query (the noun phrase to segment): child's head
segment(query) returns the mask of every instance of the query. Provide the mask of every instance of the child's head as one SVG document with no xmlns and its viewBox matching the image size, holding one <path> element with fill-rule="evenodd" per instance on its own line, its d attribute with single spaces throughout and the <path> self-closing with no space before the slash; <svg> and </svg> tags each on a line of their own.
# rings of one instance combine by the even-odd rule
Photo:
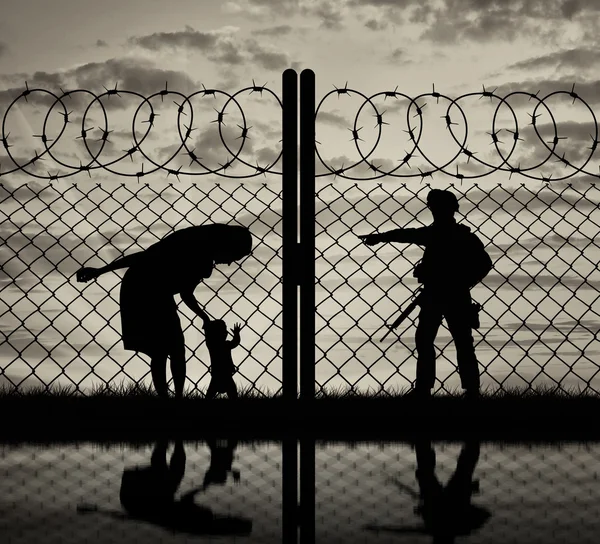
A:
<svg viewBox="0 0 600 544">
<path fill-rule="evenodd" d="M 226 323 L 222 320 L 213 320 L 209 321 L 206 327 L 206 333 L 208 337 L 212 340 L 225 340 L 227 337 L 227 330 Z"/>
</svg>

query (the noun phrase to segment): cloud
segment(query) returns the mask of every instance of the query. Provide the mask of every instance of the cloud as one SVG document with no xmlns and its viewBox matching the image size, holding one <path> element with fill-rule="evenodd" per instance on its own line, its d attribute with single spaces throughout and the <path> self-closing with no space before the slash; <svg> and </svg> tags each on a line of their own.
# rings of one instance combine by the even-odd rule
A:
<svg viewBox="0 0 600 544">
<path fill-rule="evenodd" d="M 95 62 L 82 65 L 65 73 L 65 76 L 73 78 L 79 87 L 91 90 L 100 88 L 103 92 L 102 84 L 110 89 L 114 87 L 114 83 L 118 83 L 118 88 L 139 93 L 143 95 L 153 94 L 164 88 L 165 81 L 169 81 L 169 90 L 175 90 L 185 94 L 190 94 L 198 89 L 198 83 L 193 81 L 188 75 L 181 71 L 167 70 L 156 68 L 153 62 L 146 59 L 134 58 L 113 58 L 103 62 Z M 116 105 L 121 104 L 125 107 L 125 101 L 111 99 L 111 104 Z"/>
<path fill-rule="evenodd" d="M 563 91 L 570 92 L 573 84 L 572 76 L 567 76 L 556 79 L 531 79 L 527 80 L 506 82 L 499 85 L 494 93 L 498 96 L 504 97 L 510 93 L 515 92 L 524 92 L 537 95 L 540 100 L 552 93 L 558 91 Z M 577 80 L 575 88 L 575 92 L 585 101 L 591 106 L 600 104 L 600 80 Z M 509 98 L 509 103 L 514 108 L 522 106 L 529 106 L 533 109 L 537 103 L 536 99 L 529 100 L 528 96 L 523 95 Z M 545 113 L 545 108 L 540 106 L 537 113 Z"/>
<path fill-rule="evenodd" d="M 408 62 L 405 58 L 405 52 L 403 49 L 399 48 L 395 48 L 388 56 L 388 60 L 391 62 L 395 64 L 401 61 Z"/>
<path fill-rule="evenodd" d="M 108 44 L 105 40 L 99 39 L 96 42 L 96 47 L 107 47 L 108 45 Z"/>
<path fill-rule="evenodd" d="M 507 66 L 506 69 L 510 69 L 526 71 L 534 69 L 541 69 L 552 68 L 562 70 L 566 68 L 583 69 L 590 68 L 600 63 L 600 59 L 597 49 L 582 47 L 559 51 L 548 54 L 530 58 Z"/>
<path fill-rule="evenodd" d="M 0 41 L 0 58 L 7 54 L 7 53 L 9 50 L 9 46 L 4 42 Z"/>
<path fill-rule="evenodd" d="M 139 46 L 152 51 L 158 51 L 167 48 L 183 48 L 202 51 L 210 51 L 214 49 L 221 37 L 219 33 L 215 32 L 203 32 L 197 31 L 190 27 L 186 27 L 185 31 L 155 33 L 143 36 L 134 36 L 127 39 L 130 44 Z"/>
<path fill-rule="evenodd" d="M 384 30 L 388 28 L 389 24 L 387 21 L 383 20 L 369 19 L 369 20 L 365 22 L 364 26 L 369 29 L 375 31 Z"/>
<path fill-rule="evenodd" d="M 207 59 L 219 64 L 222 69 L 233 66 L 247 65 L 253 63 L 267 70 L 274 71 L 280 71 L 288 67 L 290 63 L 288 55 L 279 48 L 265 45 L 253 38 L 247 39 L 240 39 L 235 36 L 236 27 L 228 27 L 219 31 L 205 32 L 197 31 L 188 26 L 184 31 L 165 33 L 156 33 L 149 35 L 129 38 L 129 42 L 152 51 L 158 51 L 169 48 L 180 48 L 188 50 L 196 50 L 205 52 Z"/>
<path fill-rule="evenodd" d="M 268 27 L 251 32 L 256 35 L 275 37 L 276 36 L 283 36 L 289 34 L 293 29 L 293 27 L 289 25 L 277 25 L 279 26 Z"/>
<path fill-rule="evenodd" d="M 320 111 L 317 115 L 316 122 L 321 122 L 336 126 L 343 128 L 348 128 L 352 127 L 352 123 L 347 119 L 341 115 L 337 113 L 333 112 Z"/>
<path fill-rule="evenodd" d="M 247 40 L 245 44 L 252 61 L 254 62 L 264 69 L 272 71 L 280 71 L 289 67 L 290 63 L 288 55 L 274 48 L 267 48 L 260 44 L 254 40 Z"/>
<path fill-rule="evenodd" d="M 448 0 L 441 2 L 430 0 L 350 0 L 345 6 L 354 9 L 367 7 L 378 10 L 381 19 L 400 24 L 417 24 L 426 26 L 419 39 L 441 44 L 450 44 L 466 42 L 486 43 L 491 40 L 512 41 L 523 35 L 546 42 L 555 38 L 557 25 L 563 24 L 568 20 L 583 27 L 593 13 L 598 11 L 600 7 L 594 0 L 550 0 L 543 2 L 531 2 L 520 0 L 505 0 L 498 2 L 491 0 Z"/>
<path fill-rule="evenodd" d="M 266 16 L 273 20 L 279 20 L 283 18 L 289 18 L 295 15 L 301 15 L 316 18 L 319 22 L 320 28 L 331 30 L 340 30 L 344 27 L 342 23 L 347 4 L 346 0 L 237 0 L 224 3 L 224 10 L 233 14 L 241 14 L 263 22 Z"/>
</svg>

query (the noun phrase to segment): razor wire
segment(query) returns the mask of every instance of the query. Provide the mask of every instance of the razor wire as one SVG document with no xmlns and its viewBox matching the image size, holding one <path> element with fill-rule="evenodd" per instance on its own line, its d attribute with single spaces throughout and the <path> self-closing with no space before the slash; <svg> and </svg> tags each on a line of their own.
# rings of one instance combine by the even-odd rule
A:
<svg viewBox="0 0 600 544">
<path fill-rule="evenodd" d="M 323 97 L 316 108 L 316 121 L 319 121 L 319 111 L 328 97 L 355 94 L 364 100 L 356 112 L 352 128 L 346 127 L 353 134 L 351 138 L 360 157 L 359 161 L 345 167 L 333 168 L 324 161 L 319 150 L 320 141 L 316 141 L 315 151 L 318 161 L 328 170 L 315 177 L 334 175 L 345 179 L 359 181 L 372 181 L 383 177 L 404 178 L 431 178 L 437 172 L 442 173 L 461 181 L 480 178 L 496 172 L 509 173 L 509 178 L 516 173 L 528 179 L 547 182 L 564 180 L 580 173 L 600 178 L 600 167 L 598 173 L 587 172 L 585 168 L 595 152 L 598 144 L 598 126 L 595 114 L 587 102 L 575 92 L 575 83 L 570 91 L 560 90 L 551 92 L 542 98 L 538 96 L 539 92 L 512 91 L 505 96 L 496 95 L 494 91 L 486 91 L 483 85 L 483 91 L 462 94 L 454 99 L 435 90 L 435 84 L 431 93 L 423 93 L 413 98 L 397 90 L 380 92 L 367 96 L 354 88 L 347 88 L 347 82 L 345 87 L 332 90 Z M 555 151 L 560 141 L 567 138 L 558 134 L 558 127 L 551 109 L 546 103 L 551 98 L 556 96 L 567 96 L 573 99 L 572 104 L 578 101 L 588 110 L 593 120 L 595 134 L 591 137 L 590 155 L 579 168 L 566 158 L 564 153 L 561 158 Z M 406 113 L 406 125 L 412 149 L 399 160 L 400 164 L 388 172 L 367 159 L 375 152 L 381 140 L 383 125 L 389 125 L 383 118 L 385 111 L 381 112 L 373 101 L 380 96 L 387 98 L 404 98 L 409 104 Z M 469 134 L 467 117 L 458 102 L 470 97 L 497 99 L 498 103 L 494 112 L 490 136 L 495 149 L 502 162 L 498 165 L 493 165 L 475 156 L 478 152 L 468 149 L 467 141 Z M 427 97 L 435 98 L 439 105 L 440 98 L 449 102 L 446 112 L 441 118 L 445 119 L 446 126 L 457 147 L 456 154 L 444 164 L 436 165 L 419 145 L 423 131 L 423 110 L 427 103 L 422 100 Z M 523 96 L 537 101 L 532 113 L 527 113 L 531 118 L 531 123 L 539 140 L 548 152 L 548 156 L 538 164 L 524 168 L 509 162 L 521 138 L 516 113 L 508 101 L 513 96 Z M 376 121 L 377 136 L 370 150 L 365 155 L 359 143 L 361 139 L 359 133 L 365 126 L 358 127 L 358 119 L 367 104 L 373 110 Z M 557 158 L 556 162 L 572 167 L 575 171 L 562 177 L 538 176 L 527 173 L 541 167 L 553 156 Z M 490 170 L 480 174 L 466 175 L 458 171 L 458 164 L 455 174 L 445 169 L 463 155 L 467 157 L 467 163 L 472 160 Z M 550 118 L 554 132 L 551 142 L 546 142 L 539 132 L 536 120 L 541 114 L 537 113 L 539 108 L 543 108 Z M 405 166 L 411 167 L 409 162 L 417 156 L 417 150 L 430 166 L 430 170 L 409 173 L 396 171 Z M 508 108 L 515 124 L 512 129 L 502 128 L 496 129 L 496 121 L 501 106 Z M 460 124 L 453 121 L 450 110 L 456 107 L 464 125 L 465 134 L 461 143 L 451 126 Z M 508 154 L 504 155 L 499 146 L 498 134 L 503 130 L 512 134 L 512 146 Z M 371 177 L 354 177 L 346 173 L 363 164 L 375 173 Z M 418 126 L 412 126 L 410 114 L 416 112 L 412 119 L 418 118 Z"/>
<path fill-rule="evenodd" d="M 62 94 L 58 95 L 51 91 L 41 88 L 29 89 L 27 81 L 25 90 L 12 101 L 3 115 L 1 144 L 15 166 L 12 170 L 0 172 L 0 177 L 19 171 L 38 179 L 57 180 L 70 177 L 85 171 L 91 179 L 91 171 L 102 169 L 116 176 L 141 178 L 158 171 L 163 170 L 179 179 L 180 175 L 204 175 L 215 174 L 221 177 L 232 179 L 245 179 L 267 173 L 281 176 L 281 172 L 273 169 L 282 156 L 282 151 L 273 162 L 267 166 L 251 165 L 240 157 L 252 126 L 247 126 L 247 117 L 237 98 L 242 93 L 258 93 L 262 97 L 263 91 L 275 98 L 281 109 L 282 101 L 269 87 L 256 85 L 253 79 L 253 85 L 242 89 L 233 94 L 217 89 L 205 87 L 187 96 L 177 91 L 169 90 L 167 81 L 164 89 L 149 96 L 145 96 L 135 91 L 117 89 L 118 83 L 113 90 L 105 87 L 105 92 L 98 95 L 87 89 L 61 90 Z M 36 150 L 34 156 L 25 165 L 19 165 L 10 152 L 10 132 L 6 132 L 7 114 L 22 99 L 28 102 L 28 97 L 35 93 L 41 93 L 51 96 L 54 101 L 45 115 L 41 134 L 33 136 L 41 139 L 45 149 L 39 156 Z M 188 148 L 188 139 L 198 127 L 194 127 L 194 109 L 190 100 L 197 96 L 216 98 L 218 94 L 226 97 L 226 102 L 220 110 L 214 108 L 218 117 L 210 123 L 217 123 L 221 143 L 232 158 L 226 160 L 224 164 L 219 163 L 220 168 L 210 169 L 204 165 L 193 149 Z M 121 98 L 121 94 L 135 96 L 141 101 L 134 113 L 132 123 L 132 135 L 134 143 L 129 149 L 123 150 L 124 154 L 109 162 L 102 163 L 98 160 L 107 142 L 110 132 L 108 115 L 101 99 L 113 97 Z M 181 144 L 173 154 L 161 164 L 154 161 L 144 152 L 142 145 L 151 132 L 157 115 L 151 101 L 159 96 L 162 103 L 167 95 L 176 95 L 180 102 L 172 101 L 177 107 L 177 131 Z M 54 155 L 51 150 L 61 139 L 70 120 L 65 102 L 79 94 L 90 95 L 91 99 L 86 108 L 81 121 L 81 133 L 77 138 L 82 140 L 91 159 L 89 163 L 77 166 L 68 164 Z M 242 125 L 238 125 L 241 134 L 236 139 L 242 140 L 236 153 L 231 149 L 223 135 L 224 117 L 228 114 L 227 109 L 230 104 L 236 105 L 242 118 Z M 104 128 L 97 127 L 103 133 L 97 141 L 102 142 L 99 150 L 95 155 L 88 146 L 89 133 L 94 127 L 86 127 L 86 119 L 90 110 L 95 103 L 101 107 L 104 123 Z M 113 169 L 112 166 L 129 157 L 133 162 L 133 156 L 137 152 L 154 167 L 144 172 L 143 162 L 140 172 L 132 173 L 121 172 Z M 46 154 L 62 167 L 71 173 L 40 175 L 25 168 L 43 159 Z M 50 115 L 59 106 L 63 111 L 56 111 L 63 117 L 63 127 L 54 139 L 48 139 L 47 128 Z M 183 150 L 183 154 L 191 159 L 188 168 L 195 164 L 201 166 L 206 171 L 181 171 L 181 166 L 177 169 L 166 167 Z M 146 105 L 151 109 L 147 120 L 140 122 L 148 124 L 148 128 L 139 141 L 136 135 L 136 122 L 141 109 Z M 237 161 L 255 170 L 254 174 L 242 175 L 231 175 L 225 173 Z M 183 117 L 189 116 L 189 126 L 183 122 Z"/>
</svg>

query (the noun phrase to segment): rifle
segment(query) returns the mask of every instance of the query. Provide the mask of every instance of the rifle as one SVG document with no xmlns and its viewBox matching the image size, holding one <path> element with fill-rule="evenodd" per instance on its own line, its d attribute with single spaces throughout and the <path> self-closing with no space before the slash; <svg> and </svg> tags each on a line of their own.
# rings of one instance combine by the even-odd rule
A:
<svg viewBox="0 0 600 544">
<path fill-rule="evenodd" d="M 388 326 L 388 331 L 379 342 L 383 342 L 391 332 L 391 331 L 396 329 L 410 314 L 414 309 L 414 308 L 420 304 L 421 298 L 423 295 L 423 287 L 419 287 L 413 295 L 413 300 L 394 322 Z"/>
</svg>

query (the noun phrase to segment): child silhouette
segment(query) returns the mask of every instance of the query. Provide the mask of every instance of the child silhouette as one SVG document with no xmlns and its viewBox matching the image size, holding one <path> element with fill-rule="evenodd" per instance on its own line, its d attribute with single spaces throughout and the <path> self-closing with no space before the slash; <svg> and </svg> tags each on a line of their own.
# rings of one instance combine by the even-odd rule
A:
<svg viewBox="0 0 600 544">
<path fill-rule="evenodd" d="M 236 371 L 231 354 L 231 350 L 238 346 L 241 340 L 240 335 L 241 325 L 237 322 L 232 329 L 233 339 L 230 341 L 227 340 L 227 326 L 223 320 L 212 320 L 204 313 L 203 319 L 204 323 L 203 329 L 206 337 L 206 342 L 210 357 L 211 363 L 211 380 L 206 395 L 206 399 L 213 399 L 217 393 L 227 393 L 228 399 L 233 399 L 238 398 L 237 390 L 233 375 Z"/>
</svg>

